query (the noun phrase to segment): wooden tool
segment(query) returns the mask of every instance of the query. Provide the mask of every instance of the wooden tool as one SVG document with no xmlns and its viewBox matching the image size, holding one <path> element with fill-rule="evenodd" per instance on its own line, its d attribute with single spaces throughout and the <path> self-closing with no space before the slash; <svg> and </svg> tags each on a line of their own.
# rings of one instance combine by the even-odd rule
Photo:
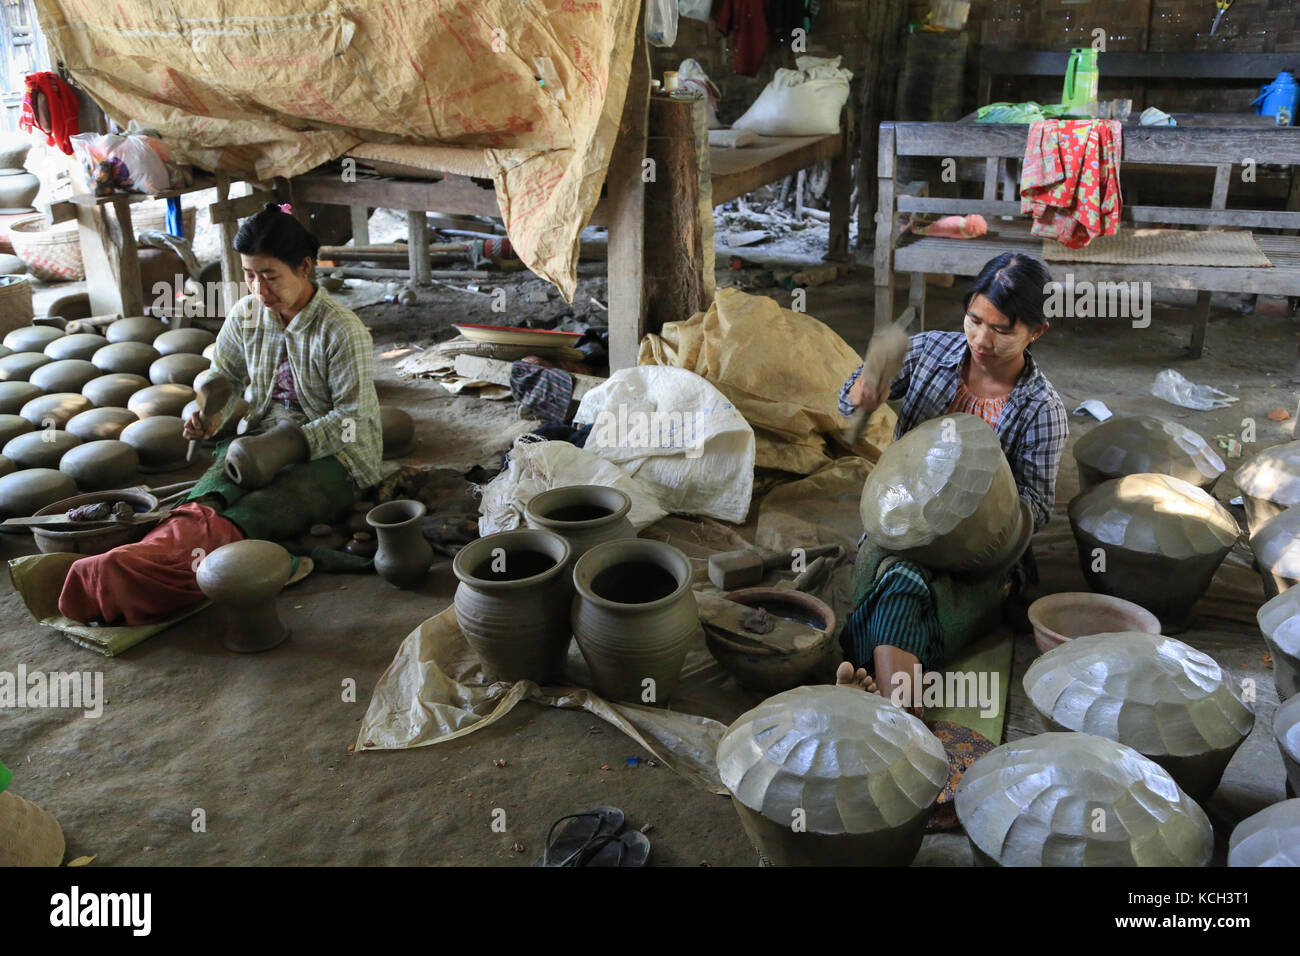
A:
<svg viewBox="0 0 1300 956">
<path fill-rule="evenodd" d="M 65 513 L 58 514 L 12 518 L 6 519 L 3 523 L 4 528 L 23 529 L 36 528 L 58 530 L 86 530 L 125 524 L 131 524 L 165 517 L 169 510 L 164 510 L 133 514 L 131 518 L 120 520 L 110 518 L 87 520 L 71 520 Z"/>
<path fill-rule="evenodd" d="M 794 556 L 791 552 L 780 552 L 765 556 L 761 552 L 749 550 L 739 550 L 709 556 L 708 575 L 711 582 L 721 590 L 728 591 L 760 584 L 765 575 L 771 571 L 788 567 L 792 564 Z M 830 545 L 804 549 L 804 558 L 810 561 L 824 556 L 842 553 L 840 545 Z"/>
<path fill-rule="evenodd" d="M 750 588 L 734 595 L 744 600 L 730 600 L 725 597 L 701 594 L 697 595 L 702 623 L 714 633 L 743 646 L 781 654 L 791 654 L 811 649 L 822 643 L 827 633 L 825 623 L 833 626 L 834 616 L 828 607 L 806 593 L 807 589 L 817 586 L 834 565 L 837 558 L 824 556 L 811 563 L 806 570 L 791 582 L 783 582 L 771 588 Z M 791 594 L 790 600 L 783 599 L 783 594 Z"/>
<path fill-rule="evenodd" d="M 206 428 L 208 409 L 224 407 L 230 396 L 232 384 L 222 375 L 207 375 L 199 382 L 195 392 L 195 397 L 201 422 Z M 197 444 L 197 439 L 191 439 L 187 448 L 186 461 L 191 461 Z"/>
<path fill-rule="evenodd" d="M 881 401 L 887 399 L 890 385 L 901 370 L 910 344 L 910 337 L 907 331 L 915 314 L 914 307 L 909 306 L 895 323 L 875 330 L 864 355 L 863 368 L 859 380 L 874 388 Z M 848 448 L 854 448 L 859 444 L 865 431 L 872 411 L 859 407 L 855 410 L 849 425 L 844 429 L 842 437 Z"/>
</svg>

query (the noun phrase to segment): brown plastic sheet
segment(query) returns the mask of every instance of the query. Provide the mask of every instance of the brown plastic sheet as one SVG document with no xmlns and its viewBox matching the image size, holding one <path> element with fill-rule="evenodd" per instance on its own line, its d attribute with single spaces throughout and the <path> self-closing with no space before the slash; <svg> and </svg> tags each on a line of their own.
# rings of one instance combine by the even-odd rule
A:
<svg viewBox="0 0 1300 956">
<path fill-rule="evenodd" d="M 570 300 L 576 283 L 578 236 L 596 206 L 619 123 L 627 85 L 639 8 L 637 0 L 566 0 L 544 4 L 505 0 L 338 3 L 331 0 L 137 0 L 129 4 L 96 4 L 81 0 L 35 0 L 37 16 L 54 55 L 112 118 L 124 126 L 131 119 L 159 130 L 180 159 L 252 180 L 298 175 L 363 143 L 461 146 L 482 150 L 513 247 L 530 269 L 554 282 Z"/>
</svg>

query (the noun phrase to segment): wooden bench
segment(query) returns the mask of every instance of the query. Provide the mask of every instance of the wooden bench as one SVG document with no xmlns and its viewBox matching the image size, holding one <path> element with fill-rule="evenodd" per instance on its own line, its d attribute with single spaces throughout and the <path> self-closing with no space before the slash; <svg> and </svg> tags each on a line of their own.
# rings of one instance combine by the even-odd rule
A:
<svg viewBox="0 0 1300 956">
<path fill-rule="evenodd" d="M 880 195 L 874 260 L 877 327 L 890 321 L 894 313 L 892 279 L 894 270 L 910 274 L 909 301 L 924 324 L 925 273 L 976 274 L 989 259 L 1005 251 L 1022 251 L 1042 258 L 1043 239 L 1029 234 L 1029 216 L 1021 214 L 1018 199 L 997 199 L 1004 160 L 1022 158 L 1029 126 L 1014 124 L 978 124 L 962 123 L 881 123 L 878 169 Z M 1214 189 L 1206 207 L 1124 206 L 1122 228 L 1163 224 L 1175 227 L 1245 228 L 1255 230 L 1259 247 L 1272 263 L 1273 268 L 1107 264 L 1046 262 L 1054 279 L 1061 282 L 1070 273 L 1076 282 L 1148 281 L 1152 287 L 1197 290 L 1190 350 L 1194 358 L 1202 353 L 1212 292 L 1300 296 L 1300 237 L 1257 232 L 1300 229 L 1300 212 L 1226 209 L 1228 183 L 1236 167 L 1227 158 L 1253 158 L 1257 164 L 1295 162 L 1300 156 L 1300 128 L 1125 127 L 1122 162 L 1213 167 Z M 894 174 L 900 156 L 984 159 L 986 172 L 982 199 L 959 199 L 905 194 Z M 981 214 L 989 220 L 990 234 L 974 240 L 897 235 L 897 214 L 906 213 Z"/>
</svg>

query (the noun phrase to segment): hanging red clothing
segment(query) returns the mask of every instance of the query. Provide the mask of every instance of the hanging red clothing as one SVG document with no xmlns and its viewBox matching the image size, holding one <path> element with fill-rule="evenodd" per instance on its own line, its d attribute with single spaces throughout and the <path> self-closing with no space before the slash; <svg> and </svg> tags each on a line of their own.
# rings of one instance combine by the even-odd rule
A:
<svg viewBox="0 0 1300 956">
<path fill-rule="evenodd" d="M 765 0 L 716 0 L 712 14 L 713 22 L 720 33 L 727 37 L 732 50 L 732 68 L 738 75 L 754 77 L 759 71 L 768 48 L 769 32 L 765 11 Z"/>
<path fill-rule="evenodd" d="M 1120 122 L 1089 120 L 1048 120 L 1032 123 L 1027 141 L 1021 180 L 1022 212 L 1033 214 L 1032 235 L 1055 239 L 1070 248 L 1082 248 L 1099 235 L 1111 235 L 1118 231 L 1121 208 L 1120 161 L 1122 150 L 1122 128 Z"/>
<path fill-rule="evenodd" d="M 74 152 L 69 138 L 78 133 L 79 107 L 75 91 L 54 72 L 39 72 L 26 76 L 26 89 L 19 124 L 20 128 L 27 132 L 37 129 L 46 134 L 47 145 L 55 145 L 69 156 Z"/>
</svg>

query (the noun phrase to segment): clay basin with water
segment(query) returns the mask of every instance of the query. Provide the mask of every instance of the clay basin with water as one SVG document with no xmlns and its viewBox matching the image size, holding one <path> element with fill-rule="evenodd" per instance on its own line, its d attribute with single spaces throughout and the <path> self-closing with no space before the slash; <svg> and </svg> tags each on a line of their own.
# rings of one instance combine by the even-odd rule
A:
<svg viewBox="0 0 1300 956">
<path fill-rule="evenodd" d="M 1045 653 L 1073 638 L 1095 634 L 1137 631 L 1155 634 L 1161 633 L 1159 619 L 1148 610 L 1132 602 L 1108 595 L 1090 592 L 1062 592 L 1039 598 L 1028 607 L 1027 614 L 1034 631 L 1035 642 L 1040 651 Z"/>
<path fill-rule="evenodd" d="M 788 643 L 789 649 L 783 650 L 764 642 L 765 635 L 755 635 L 753 640 L 739 635 L 732 620 L 725 629 L 705 610 L 702 619 L 708 648 L 718 664 L 747 689 L 772 693 L 784 691 L 808 682 L 824 657 L 836 627 L 836 615 L 826 603 L 806 593 L 788 588 L 756 587 L 732 591 L 722 596 L 727 601 L 762 609 L 777 620 L 796 624 L 798 634 Z"/>
</svg>

